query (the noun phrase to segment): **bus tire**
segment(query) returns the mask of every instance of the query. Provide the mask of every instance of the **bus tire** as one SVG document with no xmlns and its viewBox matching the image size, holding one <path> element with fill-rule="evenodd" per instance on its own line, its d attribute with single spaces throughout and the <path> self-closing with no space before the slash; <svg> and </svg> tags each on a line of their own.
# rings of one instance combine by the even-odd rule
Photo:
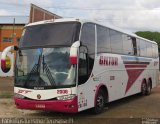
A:
<svg viewBox="0 0 160 124">
<path fill-rule="evenodd" d="M 148 80 L 147 88 L 146 93 L 146 95 L 150 95 L 151 93 L 151 88 L 152 90 L 151 84 L 151 80 Z"/>
<path fill-rule="evenodd" d="M 147 93 L 147 85 L 145 79 L 142 83 L 141 88 L 141 95 L 145 96 Z"/>
<path fill-rule="evenodd" d="M 95 102 L 95 106 L 92 110 L 92 111 L 94 114 L 98 114 L 102 112 L 103 112 L 105 105 L 105 100 L 106 102 L 105 97 L 105 93 L 101 88 L 98 92 L 98 93 L 95 100 L 97 100 Z"/>
</svg>

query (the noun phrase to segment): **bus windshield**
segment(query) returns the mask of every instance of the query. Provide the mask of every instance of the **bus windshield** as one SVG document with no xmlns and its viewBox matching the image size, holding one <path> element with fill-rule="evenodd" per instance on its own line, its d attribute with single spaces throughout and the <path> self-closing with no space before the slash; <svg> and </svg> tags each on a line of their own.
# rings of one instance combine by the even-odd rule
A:
<svg viewBox="0 0 160 124">
<path fill-rule="evenodd" d="M 44 45 L 48 47 L 55 46 L 71 46 L 73 43 L 79 39 L 79 35 L 80 29 L 81 24 L 78 22 L 59 22 L 57 23 L 49 23 L 37 25 L 29 26 L 24 29 L 19 45 L 20 48 L 43 47 L 44 47 Z"/>
<path fill-rule="evenodd" d="M 69 87 L 75 85 L 76 65 L 71 65 L 69 59 L 69 57 L 70 47 L 60 47 L 56 48 L 43 48 L 29 49 L 19 50 L 17 55 L 16 68 L 16 78 L 15 85 L 21 87 L 28 88 L 32 88 L 34 89 L 39 87 L 46 88 L 52 88 Z"/>
</svg>

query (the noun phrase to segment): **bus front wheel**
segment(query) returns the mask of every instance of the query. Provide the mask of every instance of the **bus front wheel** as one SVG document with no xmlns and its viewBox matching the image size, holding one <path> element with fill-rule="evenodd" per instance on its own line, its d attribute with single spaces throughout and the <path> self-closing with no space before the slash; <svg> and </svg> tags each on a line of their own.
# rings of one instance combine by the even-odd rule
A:
<svg viewBox="0 0 160 124">
<path fill-rule="evenodd" d="M 103 90 L 99 90 L 98 94 L 97 95 L 95 101 L 96 99 L 95 103 L 96 101 L 95 106 L 92 110 L 94 114 L 98 114 L 102 112 L 103 112 L 105 105 L 105 92 Z"/>
</svg>

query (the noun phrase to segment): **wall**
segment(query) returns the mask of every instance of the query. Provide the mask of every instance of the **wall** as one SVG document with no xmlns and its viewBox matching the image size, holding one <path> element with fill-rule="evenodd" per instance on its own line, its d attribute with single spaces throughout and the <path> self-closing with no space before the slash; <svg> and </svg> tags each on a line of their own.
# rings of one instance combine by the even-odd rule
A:
<svg viewBox="0 0 160 124">
<path fill-rule="evenodd" d="M 17 38 L 20 38 L 24 27 L 24 25 L 15 25 L 14 27 L 14 31 L 13 29 L 13 25 L 2 25 L 1 23 L 0 30 L 0 52 L 1 52 L 7 47 L 12 45 L 16 45 L 17 46 L 18 45 Z M 3 42 L 3 38 L 5 37 L 9 37 L 12 38 L 12 42 Z"/>
<path fill-rule="evenodd" d="M 44 20 L 54 19 L 63 18 L 61 16 L 57 15 L 46 10 L 40 7 L 33 4 L 31 4 L 30 13 L 30 17 L 29 21 L 30 23 Z"/>
</svg>

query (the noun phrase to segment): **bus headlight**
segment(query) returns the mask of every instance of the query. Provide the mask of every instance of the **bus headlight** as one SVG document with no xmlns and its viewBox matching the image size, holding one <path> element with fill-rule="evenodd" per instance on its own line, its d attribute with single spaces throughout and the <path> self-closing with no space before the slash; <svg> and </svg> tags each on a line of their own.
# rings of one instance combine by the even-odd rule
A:
<svg viewBox="0 0 160 124">
<path fill-rule="evenodd" d="M 24 96 L 20 94 L 15 93 L 14 95 L 16 98 L 20 98 L 22 99 L 26 96 Z"/>
<path fill-rule="evenodd" d="M 57 99 L 58 100 L 71 100 L 72 99 L 77 95 L 73 94 L 69 94 L 71 95 L 58 96 Z"/>
</svg>

